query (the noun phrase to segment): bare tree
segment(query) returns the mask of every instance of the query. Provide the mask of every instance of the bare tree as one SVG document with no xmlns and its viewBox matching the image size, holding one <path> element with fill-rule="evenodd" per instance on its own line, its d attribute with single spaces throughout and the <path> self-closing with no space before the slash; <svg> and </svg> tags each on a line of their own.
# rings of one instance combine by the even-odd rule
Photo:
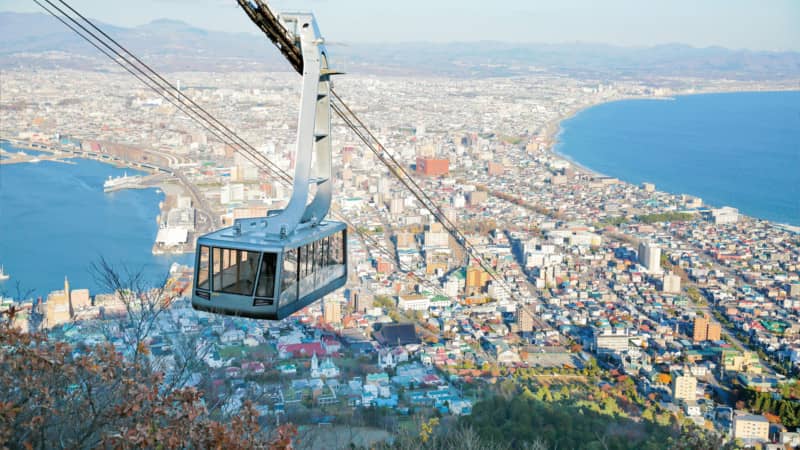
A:
<svg viewBox="0 0 800 450">
<path fill-rule="evenodd" d="M 115 267 L 103 257 L 91 265 L 91 271 L 97 283 L 106 291 L 114 293 L 117 300 L 124 305 L 124 315 L 113 322 L 103 322 L 105 335 L 109 338 L 115 328 L 108 325 L 115 325 L 119 327 L 119 335 L 134 365 L 148 365 L 148 360 L 142 357 L 148 354 L 147 341 L 158 325 L 158 319 L 174 298 L 169 292 L 170 282 L 168 275 L 154 283 L 147 279 L 142 270 L 132 270 L 126 266 Z"/>
<path fill-rule="evenodd" d="M 44 333 L 26 333 L 10 326 L 17 311 L 13 308 L 0 314 L 0 448 L 92 448 L 103 447 L 126 448 L 265 448 L 264 435 L 257 425 L 258 414 L 248 401 L 243 406 L 242 411 L 227 424 L 211 421 L 201 401 L 201 394 L 193 389 L 178 389 L 165 395 L 157 388 L 163 381 L 161 374 L 145 372 L 124 359 L 108 344 L 94 346 L 82 354 L 76 354 L 70 344 L 50 340 Z"/>
</svg>

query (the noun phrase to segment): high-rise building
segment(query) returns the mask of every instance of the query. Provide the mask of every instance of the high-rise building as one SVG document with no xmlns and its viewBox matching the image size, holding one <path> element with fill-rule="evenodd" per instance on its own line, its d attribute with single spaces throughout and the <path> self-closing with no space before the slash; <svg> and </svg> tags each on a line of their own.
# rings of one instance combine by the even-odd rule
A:
<svg viewBox="0 0 800 450">
<path fill-rule="evenodd" d="M 430 176 L 438 176 L 447 175 L 449 172 L 449 160 L 445 159 L 438 159 L 421 157 L 417 157 L 416 162 L 416 172 L 423 175 Z"/>
<path fill-rule="evenodd" d="M 707 336 L 708 328 L 709 321 L 707 317 L 696 317 L 694 322 L 693 339 L 696 342 L 701 342 L 707 340 Z"/>
<path fill-rule="evenodd" d="M 45 312 L 44 323 L 46 328 L 51 328 L 58 325 L 69 322 L 71 316 L 69 280 L 65 277 L 64 286 L 64 291 L 54 291 L 49 294 L 45 306 Z"/>
<path fill-rule="evenodd" d="M 678 371 L 673 373 L 672 388 L 672 395 L 675 400 L 694 401 L 696 398 L 697 378 L 688 374 L 688 370 Z"/>
<path fill-rule="evenodd" d="M 661 255 L 661 248 L 650 242 L 642 242 L 639 246 L 639 251 L 638 255 L 639 261 L 647 270 L 648 273 L 653 274 L 657 274 L 661 273 L 660 261 Z"/>
<path fill-rule="evenodd" d="M 484 287 L 489 280 L 490 276 L 488 272 L 484 271 L 481 267 L 471 266 L 467 268 L 466 275 L 466 286 L 468 289 L 473 288 L 479 289 Z"/>
<path fill-rule="evenodd" d="M 694 320 L 693 340 L 696 342 L 702 342 L 708 340 L 713 341 L 717 341 L 721 339 L 721 326 L 719 323 L 711 322 L 708 316 L 698 317 Z"/>
<path fill-rule="evenodd" d="M 333 324 L 337 324 L 341 323 L 341 303 L 337 301 L 327 299 L 323 301 L 323 318 L 326 323 Z"/>
<path fill-rule="evenodd" d="M 361 291 L 361 289 L 353 289 L 350 294 L 350 304 L 352 308 L 355 312 L 359 312 L 363 313 L 368 308 L 372 307 L 373 301 L 373 296 L 366 292 Z"/>
<path fill-rule="evenodd" d="M 529 332 L 533 331 L 534 323 L 534 317 L 533 313 L 529 307 L 521 305 L 519 305 L 517 309 L 517 322 L 520 332 Z"/>
<path fill-rule="evenodd" d="M 666 293 L 679 293 L 681 288 L 681 280 L 679 276 L 674 274 L 671 272 L 664 276 L 662 286 L 662 291 Z"/>
<path fill-rule="evenodd" d="M 721 326 L 719 323 L 711 322 L 708 325 L 706 339 L 712 341 L 719 341 L 721 338 Z"/>
</svg>

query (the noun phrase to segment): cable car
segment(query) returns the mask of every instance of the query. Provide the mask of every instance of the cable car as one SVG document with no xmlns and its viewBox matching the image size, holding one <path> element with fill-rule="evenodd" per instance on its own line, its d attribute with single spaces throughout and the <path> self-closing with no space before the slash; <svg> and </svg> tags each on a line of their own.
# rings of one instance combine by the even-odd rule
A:
<svg viewBox="0 0 800 450">
<path fill-rule="evenodd" d="M 228 315 L 275 320 L 285 318 L 344 285 L 347 278 L 347 229 L 344 223 L 326 220 L 332 196 L 331 165 L 331 136 L 330 77 L 337 73 L 328 69 L 327 53 L 312 13 L 284 14 L 280 18 L 292 34 L 303 55 L 303 84 L 297 136 L 296 161 L 292 195 L 286 209 L 269 212 L 264 218 L 237 219 L 232 226 L 198 237 L 192 303 L 195 309 Z M 313 199 L 308 203 L 308 196 L 313 193 Z"/>
</svg>

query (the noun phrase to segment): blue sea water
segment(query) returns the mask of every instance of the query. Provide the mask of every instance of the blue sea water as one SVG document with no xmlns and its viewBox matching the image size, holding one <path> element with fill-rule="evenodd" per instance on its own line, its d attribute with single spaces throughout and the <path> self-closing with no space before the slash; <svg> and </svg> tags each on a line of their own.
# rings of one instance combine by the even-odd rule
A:
<svg viewBox="0 0 800 450">
<path fill-rule="evenodd" d="M 653 182 L 658 190 L 701 197 L 705 203 L 717 207 L 726 205 L 736 207 L 744 214 L 777 222 L 800 225 L 800 91 L 787 92 L 752 92 L 680 96 L 672 100 L 626 100 L 599 105 L 583 111 L 563 123 L 556 151 L 592 170 L 633 183 Z"/>
<path fill-rule="evenodd" d="M 23 291 L 34 290 L 33 296 L 46 296 L 49 291 L 63 288 L 64 276 L 68 276 L 71 288 L 89 288 L 92 295 L 105 291 L 91 270 L 92 263 L 97 263 L 101 256 L 119 268 L 143 272 L 147 280 L 156 283 L 163 280 L 172 262 L 191 264 L 191 255 L 164 256 L 152 255 L 151 250 L 158 228 L 156 221 L 163 195 L 154 189 L 121 191 L 111 194 L 103 194 L 103 183 L 110 176 L 139 173 L 129 169 L 121 169 L 92 160 L 72 159 L 73 164 L 54 162 L 27 163 L 0 166 L 0 262 L 12 279 L 0 283 L 0 294 L 15 295 L 17 280 Z"/>
</svg>

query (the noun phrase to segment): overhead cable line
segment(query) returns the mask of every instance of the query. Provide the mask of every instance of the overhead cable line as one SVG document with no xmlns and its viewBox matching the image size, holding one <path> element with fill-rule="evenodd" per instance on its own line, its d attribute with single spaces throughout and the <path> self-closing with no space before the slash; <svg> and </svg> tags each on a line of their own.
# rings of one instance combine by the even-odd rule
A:
<svg viewBox="0 0 800 450">
<path fill-rule="evenodd" d="M 286 172 L 189 97 L 172 85 L 162 76 L 107 34 L 90 20 L 83 16 L 63 0 L 58 0 L 67 8 L 100 34 L 99 36 L 87 28 L 75 18 L 49 0 L 43 0 L 75 25 L 71 25 L 60 16 L 37 0 L 32 0 L 38 5 L 76 34 L 136 78 L 143 84 L 188 116 L 224 144 L 230 145 L 258 168 L 267 173 L 271 173 L 286 186 L 292 186 L 292 177 Z M 343 221 L 359 235 L 364 241 L 391 258 L 393 253 L 373 238 L 364 233 L 342 214 L 334 212 L 338 219 Z M 406 267 L 398 260 L 399 267 L 416 278 L 421 283 L 441 293 L 441 289 L 429 280 L 416 274 L 413 269 Z M 135 65 L 126 55 L 138 62 L 140 66 Z M 115 49 L 109 42 L 113 43 L 119 50 Z M 83 31 L 79 31 L 76 26 Z"/>
<path fill-rule="evenodd" d="M 344 109 L 335 107 L 333 101 L 331 105 L 336 113 L 391 172 L 433 216 L 466 252 L 467 256 L 475 260 L 485 272 L 513 298 L 520 301 L 504 279 L 498 276 L 477 249 L 452 221 L 450 221 L 439 206 L 419 185 L 400 162 L 389 152 L 366 126 L 338 95 L 332 87 L 331 94 Z M 290 34 L 263 0 L 237 0 L 240 6 L 273 43 L 297 72 L 303 74 L 303 62 L 302 55 Z"/>
</svg>

